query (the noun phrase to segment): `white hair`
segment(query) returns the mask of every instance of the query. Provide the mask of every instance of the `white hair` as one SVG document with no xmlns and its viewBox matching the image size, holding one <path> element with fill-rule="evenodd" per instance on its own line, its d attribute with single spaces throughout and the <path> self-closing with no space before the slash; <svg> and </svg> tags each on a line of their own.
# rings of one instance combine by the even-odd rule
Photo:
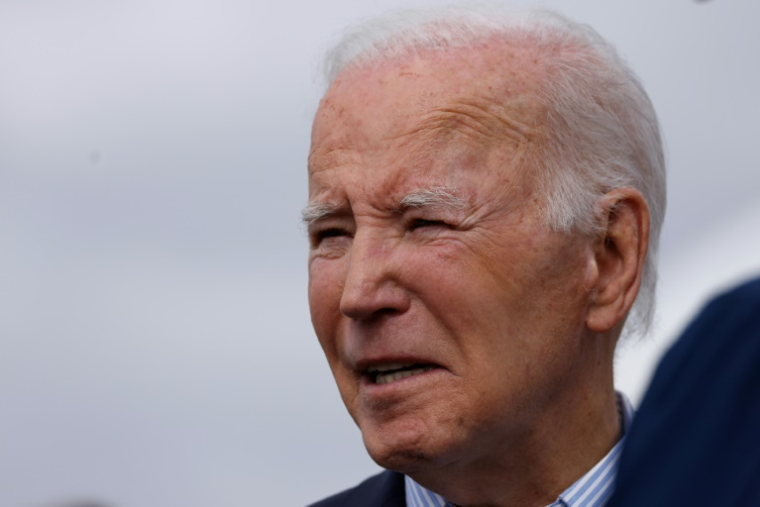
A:
<svg viewBox="0 0 760 507">
<path fill-rule="evenodd" d="M 557 13 L 544 10 L 520 10 L 498 5 L 476 5 L 398 12 L 361 23 L 345 33 L 342 39 L 326 56 L 323 69 L 328 87 L 346 68 L 394 60 L 417 53 L 478 46 L 495 39 L 529 47 L 541 56 L 541 64 L 549 77 L 538 83 L 538 99 L 546 109 L 545 134 L 524 167 L 534 171 L 543 203 L 545 224 L 553 230 L 592 232 L 599 227 L 599 199 L 613 188 L 633 187 L 642 193 L 650 209 L 650 244 L 644 267 L 640 294 L 627 320 L 625 334 L 645 334 L 653 319 L 656 279 L 656 261 L 659 237 L 665 209 L 665 165 L 661 137 L 655 112 L 640 81 L 611 45 L 589 26 L 576 23 Z"/>
</svg>

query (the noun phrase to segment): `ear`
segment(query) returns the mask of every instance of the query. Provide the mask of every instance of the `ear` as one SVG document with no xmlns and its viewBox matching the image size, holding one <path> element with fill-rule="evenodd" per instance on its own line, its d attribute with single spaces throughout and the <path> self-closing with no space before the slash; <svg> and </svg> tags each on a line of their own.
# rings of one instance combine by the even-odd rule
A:
<svg viewBox="0 0 760 507">
<path fill-rule="evenodd" d="M 622 324 L 638 293 L 649 240 L 649 209 L 644 197 L 638 190 L 630 188 L 618 188 L 605 195 L 600 202 L 601 231 L 594 246 L 594 257 L 598 274 L 586 322 L 589 329 L 599 333 L 607 332 Z"/>
</svg>

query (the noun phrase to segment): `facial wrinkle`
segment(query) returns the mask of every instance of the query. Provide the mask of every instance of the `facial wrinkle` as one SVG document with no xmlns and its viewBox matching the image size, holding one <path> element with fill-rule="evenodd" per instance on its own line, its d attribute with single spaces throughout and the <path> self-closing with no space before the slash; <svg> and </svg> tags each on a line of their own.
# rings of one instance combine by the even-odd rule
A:
<svg viewBox="0 0 760 507">
<path fill-rule="evenodd" d="M 352 161 L 352 155 L 350 151 L 340 147 L 324 143 L 326 145 L 313 145 L 308 156 L 307 163 L 308 173 L 310 176 L 322 170 L 339 166 Z"/>
<path fill-rule="evenodd" d="M 460 100 L 439 108 L 429 114 L 423 124 L 423 128 L 448 131 L 460 131 L 466 134 L 473 134 L 492 141 L 508 139 L 519 145 L 529 142 L 533 132 L 533 128 L 526 124 L 515 119 L 516 112 L 512 109 L 487 100 Z"/>
</svg>

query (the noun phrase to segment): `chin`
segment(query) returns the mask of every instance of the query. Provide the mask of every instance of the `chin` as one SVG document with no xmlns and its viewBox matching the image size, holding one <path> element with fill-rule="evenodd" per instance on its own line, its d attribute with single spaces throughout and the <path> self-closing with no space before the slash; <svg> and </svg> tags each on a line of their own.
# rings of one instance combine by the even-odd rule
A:
<svg viewBox="0 0 760 507">
<path fill-rule="evenodd" d="M 370 456 L 376 464 L 383 468 L 406 474 L 410 474 L 429 467 L 430 459 L 426 454 L 413 450 L 400 450 L 390 454 L 378 455 L 369 451 Z"/>
<path fill-rule="evenodd" d="M 444 446 L 431 441 L 431 434 L 418 428 L 400 427 L 404 425 L 390 425 L 381 429 L 366 430 L 362 428 L 362 434 L 365 446 L 371 458 L 380 466 L 384 468 L 407 474 L 426 469 L 432 466 L 445 454 Z"/>
</svg>

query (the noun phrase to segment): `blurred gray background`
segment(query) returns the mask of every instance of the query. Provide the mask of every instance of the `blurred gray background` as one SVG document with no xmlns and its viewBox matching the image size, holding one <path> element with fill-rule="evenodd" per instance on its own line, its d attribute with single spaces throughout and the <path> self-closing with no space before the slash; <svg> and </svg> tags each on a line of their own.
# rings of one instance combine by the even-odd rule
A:
<svg viewBox="0 0 760 507">
<path fill-rule="evenodd" d="M 363 450 L 359 434 L 343 408 L 309 322 L 305 288 L 307 242 L 298 217 L 306 196 L 305 164 L 311 119 L 319 96 L 316 71 L 319 55 L 348 23 L 398 7 L 432 5 L 435 1 L 336 0 L 264 2 L 260 0 L 0 0 L 0 506 L 51 507 L 78 501 L 117 507 L 300 506 L 353 484 L 376 469 Z M 760 3 L 755 0 L 583 0 L 555 1 L 517 3 L 553 7 L 593 26 L 614 43 L 642 77 L 660 115 L 669 159 L 669 207 L 662 242 L 658 321 L 653 337 L 620 350 L 617 385 L 638 403 L 657 357 L 710 293 L 760 271 L 760 155 L 757 150 L 760 112 Z"/>
</svg>

